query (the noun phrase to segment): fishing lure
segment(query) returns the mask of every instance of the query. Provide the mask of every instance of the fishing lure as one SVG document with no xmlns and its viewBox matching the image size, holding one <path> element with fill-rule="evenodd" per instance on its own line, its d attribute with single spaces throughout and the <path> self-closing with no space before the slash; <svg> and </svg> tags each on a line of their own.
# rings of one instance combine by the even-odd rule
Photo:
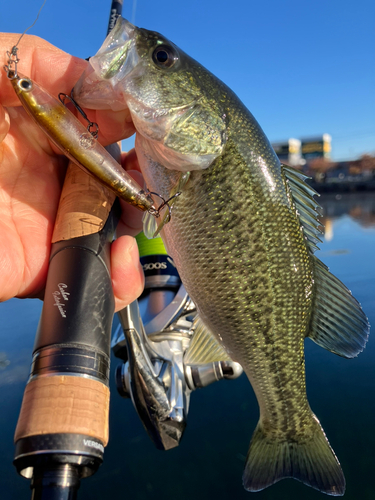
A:
<svg viewBox="0 0 375 500">
<path fill-rule="evenodd" d="M 92 174 L 118 196 L 127 202 L 143 211 L 148 211 L 155 216 L 158 212 L 154 205 L 151 195 L 141 188 L 137 182 L 119 166 L 117 162 L 64 104 L 30 79 L 17 73 L 17 69 L 10 69 L 8 64 L 8 77 L 23 107 L 57 147 L 71 160 L 86 171 Z M 14 60 L 15 65 L 19 62 Z"/>
<path fill-rule="evenodd" d="M 11 52 L 7 52 L 8 64 L 4 68 L 23 107 L 54 144 L 71 160 L 84 170 L 95 176 L 98 180 L 109 188 L 119 197 L 137 208 L 159 218 L 160 210 L 169 205 L 164 202 L 156 209 L 150 193 L 141 188 L 137 182 L 123 169 L 96 139 L 98 129 L 91 134 L 90 127 L 97 124 L 90 122 L 87 129 L 64 104 L 30 79 L 18 73 L 17 66 L 19 61 L 17 53 L 18 48 L 14 46 Z M 80 112 L 85 116 L 84 112 L 79 108 Z"/>
</svg>

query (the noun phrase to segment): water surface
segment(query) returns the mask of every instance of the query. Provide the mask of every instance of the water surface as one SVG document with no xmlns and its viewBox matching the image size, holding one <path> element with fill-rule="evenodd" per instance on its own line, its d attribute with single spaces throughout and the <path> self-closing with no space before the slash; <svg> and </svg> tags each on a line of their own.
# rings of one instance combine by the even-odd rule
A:
<svg viewBox="0 0 375 500">
<path fill-rule="evenodd" d="M 110 437 L 103 465 L 94 476 L 82 481 L 78 498 L 96 500 L 121 498 L 134 500 L 149 499 L 180 500 L 227 499 L 282 500 L 321 500 L 328 497 L 294 480 L 286 479 L 259 493 L 248 493 L 243 490 L 241 478 L 250 437 L 258 419 L 258 406 L 247 377 L 243 376 L 236 381 L 221 382 L 192 394 L 188 425 L 179 448 L 166 452 L 156 450 L 146 434 L 130 402 L 119 397 L 112 380 L 111 387 Z M 371 337 L 364 352 L 357 359 L 345 360 L 306 340 L 307 391 L 311 407 L 318 417 L 342 465 L 347 481 L 345 500 L 373 500 L 375 496 L 374 468 L 375 464 L 375 340 Z M 318 256 L 346 284 L 361 303 L 371 323 L 375 326 L 375 267 L 373 261 L 375 252 L 375 193 L 324 195 L 320 200 L 324 208 L 325 238 Z M 30 499 L 29 482 L 18 476 L 12 464 L 13 454 L 13 435 L 29 369 L 35 333 L 42 303 L 35 300 L 15 300 L 0 304 L 0 498 L 15 500 Z M 112 359 L 112 374 L 117 363 Z"/>
</svg>

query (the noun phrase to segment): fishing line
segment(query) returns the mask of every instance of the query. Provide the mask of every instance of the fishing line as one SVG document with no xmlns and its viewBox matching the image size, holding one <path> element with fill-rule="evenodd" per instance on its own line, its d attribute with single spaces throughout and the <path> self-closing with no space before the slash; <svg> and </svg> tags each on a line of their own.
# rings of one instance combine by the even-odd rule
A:
<svg viewBox="0 0 375 500">
<path fill-rule="evenodd" d="M 137 5 L 137 0 L 133 0 L 132 14 L 132 18 L 131 23 L 134 24 L 135 22 L 136 11 Z"/>
<path fill-rule="evenodd" d="M 16 55 L 17 54 L 13 52 L 15 51 L 16 53 L 18 49 L 17 47 L 20 42 L 22 38 L 26 33 L 26 32 L 34 26 L 38 20 L 40 14 L 46 2 L 46 0 L 44 0 L 42 5 L 40 8 L 34 21 L 21 35 L 18 41 L 14 47 L 12 49 L 12 55 Z"/>
<path fill-rule="evenodd" d="M 11 79 L 17 78 L 17 66 L 19 59 L 17 54 L 18 50 L 18 45 L 23 37 L 29 29 L 33 27 L 39 18 L 39 16 L 47 0 L 44 0 L 42 5 L 40 8 L 34 21 L 20 36 L 16 44 L 12 47 L 11 51 L 7 51 L 6 54 L 8 58 L 7 64 L 3 67 L 7 73 L 8 78 Z"/>
</svg>

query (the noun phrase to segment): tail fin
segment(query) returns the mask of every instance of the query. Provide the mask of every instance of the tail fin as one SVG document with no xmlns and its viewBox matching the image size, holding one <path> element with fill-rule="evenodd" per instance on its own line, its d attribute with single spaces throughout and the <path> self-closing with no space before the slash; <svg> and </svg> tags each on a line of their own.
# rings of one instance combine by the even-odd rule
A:
<svg viewBox="0 0 375 500">
<path fill-rule="evenodd" d="M 275 483 L 284 478 L 291 477 L 300 481 L 324 493 L 335 496 L 342 496 L 345 491 L 345 479 L 340 465 L 332 449 L 318 420 L 314 416 L 316 431 L 310 440 L 301 442 L 289 440 L 271 440 L 263 431 L 259 422 L 252 438 L 243 477 L 243 483 L 246 490 L 251 491 L 259 491 Z"/>
</svg>

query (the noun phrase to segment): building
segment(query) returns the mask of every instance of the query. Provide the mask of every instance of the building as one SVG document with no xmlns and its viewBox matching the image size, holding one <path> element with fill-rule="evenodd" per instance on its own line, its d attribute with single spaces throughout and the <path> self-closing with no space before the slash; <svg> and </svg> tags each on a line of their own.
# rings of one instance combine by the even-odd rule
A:
<svg viewBox="0 0 375 500">
<path fill-rule="evenodd" d="M 302 157 L 307 163 L 312 160 L 318 158 L 323 158 L 330 159 L 331 147 L 331 143 L 332 139 L 330 135 L 325 133 L 321 136 L 311 138 L 301 139 L 301 153 Z"/>
<path fill-rule="evenodd" d="M 326 133 L 320 136 L 309 138 L 300 139 L 291 138 L 286 141 L 273 143 L 272 146 L 275 152 L 282 163 L 286 163 L 297 168 L 302 168 L 302 166 L 314 159 L 319 158 L 330 158 L 331 146 L 331 136 Z"/>
</svg>

